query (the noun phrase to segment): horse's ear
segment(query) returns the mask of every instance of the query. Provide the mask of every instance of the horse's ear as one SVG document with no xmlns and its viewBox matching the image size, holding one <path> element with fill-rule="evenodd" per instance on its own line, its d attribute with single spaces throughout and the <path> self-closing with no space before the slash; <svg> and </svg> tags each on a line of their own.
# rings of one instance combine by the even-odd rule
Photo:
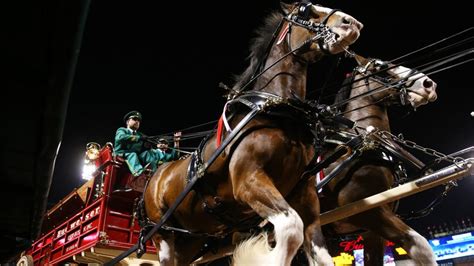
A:
<svg viewBox="0 0 474 266">
<path fill-rule="evenodd" d="M 354 58 L 358 64 L 358 65 L 362 66 L 366 65 L 369 61 L 369 59 L 357 54 L 356 55 L 355 53 Z"/>
<path fill-rule="evenodd" d="M 282 12 L 286 15 L 285 16 L 289 15 L 293 10 L 295 8 L 295 4 L 289 4 L 282 1 L 280 1 L 280 4 Z"/>
</svg>

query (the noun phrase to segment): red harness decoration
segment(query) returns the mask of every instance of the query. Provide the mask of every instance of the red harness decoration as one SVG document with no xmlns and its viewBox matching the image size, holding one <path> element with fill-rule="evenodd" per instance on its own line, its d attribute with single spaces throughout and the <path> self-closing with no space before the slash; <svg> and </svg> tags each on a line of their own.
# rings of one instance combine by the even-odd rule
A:
<svg viewBox="0 0 474 266">
<path fill-rule="evenodd" d="M 216 148 L 218 148 L 221 144 L 222 135 L 223 127 L 223 115 L 221 115 L 219 119 L 218 124 L 216 136 Z"/>
<path fill-rule="evenodd" d="M 316 182 L 317 184 L 321 182 L 325 177 L 324 171 L 322 170 L 317 173 L 316 174 Z M 322 157 L 320 154 L 317 159 L 317 163 L 321 162 L 322 158 Z M 320 191 L 317 192 L 320 192 L 323 190 L 321 188 Z"/>
<path fill-rule="evenodd" d="M 284 39 L 289 30 L 289 24 L 287 24 L 285 28 L 281 31 L 277 41 L 277 45 L 279 45 Z"/>
</svg>

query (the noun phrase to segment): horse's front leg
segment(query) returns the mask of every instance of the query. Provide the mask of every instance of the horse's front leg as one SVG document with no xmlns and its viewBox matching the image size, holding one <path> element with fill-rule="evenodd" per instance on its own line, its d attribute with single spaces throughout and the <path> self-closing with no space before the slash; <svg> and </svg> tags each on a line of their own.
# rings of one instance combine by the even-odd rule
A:
<svg viewBox="0 0 474 266">
<path fill-rule="evenodd" d="M 383 238 L 371 231 L 368 231 L 362 234 L 364 242 L 364 265 L 366 266 L 375 265 L 373 266 L 379 265 L 383 262 L 384 252 L 386 239 L 385 241 Z"/>
<path fill-rule="evenodd" d="M 366 229 L 375 233 L 384 238 L 402 246 L 407 252 L 410 257 L 419 265 L 437 265 L 434 254 L 427 240 L 407 225 L 393 213 L 389 204 L 349 217 L 346 221 L 360 228 Z M 371 165 L 367 165 L 361 167 L 354 172 L 350 181 L 338 194 L 338 200 L 339 204 L 343 205 L 366 197 L 389 188 L 393 178 L 390 169 L 383 167 L 375 167 Z M 374 254 L 368 255 L 374 257 L 375 255 L 379 259 L 383 258 L 378 248 Z M 375 261 L 370 258 L 371 265 L 380 265 L 383 261 Z"/>
<path fill-rule="evenodd" d="M 319 200 L 315 188 L 315 181 L 314 176 L 306 181 L 300 183 L 296 189 L 296 191 L 300 191 L 303 193 L 295 193 L 291 199 L 290 197 L 290 204 L 300 215 L 303 220 L 305 228 L 304 235 L 305 235 L 303 247 L 308 261 L 309 265 L 333 265 L 333 261 L 326 247 L 324 238 L 321 230 L 319 218 L 320 212 Z"/>
<path fill-rule="evenodd" d="M 289 205 L 264 171 L 258 168 L 253 168 L 257 170 L 250 172 L 242 173 L 241 178 L 235 178 L 240 181 L 235 183 L 234 194 L 237 200 L 249 205 L 258 215 L 272 223 L 274 227 L 274 232 L 275 246 L 271 248 L 266 235 L 250 239 L 238 246 L 234 253 L 233 261 L 235 265 L 279 265 L 286 266 L 290 264 L 298 249 L 301 245 L 304 239 L 303 228 L 303 222 L 295 210 Z"/>
<path fill-rule="evenodd" d="M 389 206 L 382 206 L 351 218 L 351 222 L 356 225 L 374 232 L 382 237 L 402 246 L 407 252 L 411 259 L 412 259 L 419 265 L 437 265 L 434 254 L 427 240 L 422 236 L 407 225 L 392 212 Z"/>
<path fill-rule="evenodd" d="M 152 237 L 153 241 L 158 251 L 158 258 L 161 266 L 174 266 L 175 264 L 175 238 L 173 233 L 169 233 L 171 234 L 163 235 L 157 234 Z"/>
</svg>

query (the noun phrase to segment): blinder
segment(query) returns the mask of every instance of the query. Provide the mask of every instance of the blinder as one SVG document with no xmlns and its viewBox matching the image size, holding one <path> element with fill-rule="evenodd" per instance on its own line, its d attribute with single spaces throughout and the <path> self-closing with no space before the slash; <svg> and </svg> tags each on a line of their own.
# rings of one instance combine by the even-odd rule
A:
<svg viewBox="0 0 474 266">
<path fill-rule="evenodd" d="M 309 20 L 310 17 L 311 7 L 313 4 L 312 5 L 311 1 L 305 0 L 298 5 L 298 14 L 297 16 L 303 20 Z M 327 22 L 332 15 L 338 11 L 340 11 L 340 9 L 332 9 L 331 11 L 319 24 L 325 25 L 328 23 Z"/>
<path fill-rule="evenodd" d="M 309 20 L 309 17 L 311 9 L 312 3 L 309 1 L 303 1 L 299 4 L 298 9 L 298 16 L 305 20 Z"/>
</svg>

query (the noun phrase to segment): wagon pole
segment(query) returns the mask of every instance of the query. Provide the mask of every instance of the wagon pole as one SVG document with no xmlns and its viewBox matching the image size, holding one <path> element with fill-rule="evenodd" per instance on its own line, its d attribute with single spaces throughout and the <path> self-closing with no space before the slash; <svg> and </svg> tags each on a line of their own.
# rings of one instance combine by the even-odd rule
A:
<svg viewBox="0 0 474 266">
<path fill-rule="evenodd" d="M 371 209 L 400 199 L 434 187 L 440 185 L 444 184 L 452 180 L 457 180 L 474 174 L 474 158 L 469 158 L 455 165 L 451 165 L 442 169 L 413 181 L 374 195 L 352 203 L 343 206 L 333 210 L 322 213 L 320 219 L 321 225 L 328 224 Z"/>
</svg>

